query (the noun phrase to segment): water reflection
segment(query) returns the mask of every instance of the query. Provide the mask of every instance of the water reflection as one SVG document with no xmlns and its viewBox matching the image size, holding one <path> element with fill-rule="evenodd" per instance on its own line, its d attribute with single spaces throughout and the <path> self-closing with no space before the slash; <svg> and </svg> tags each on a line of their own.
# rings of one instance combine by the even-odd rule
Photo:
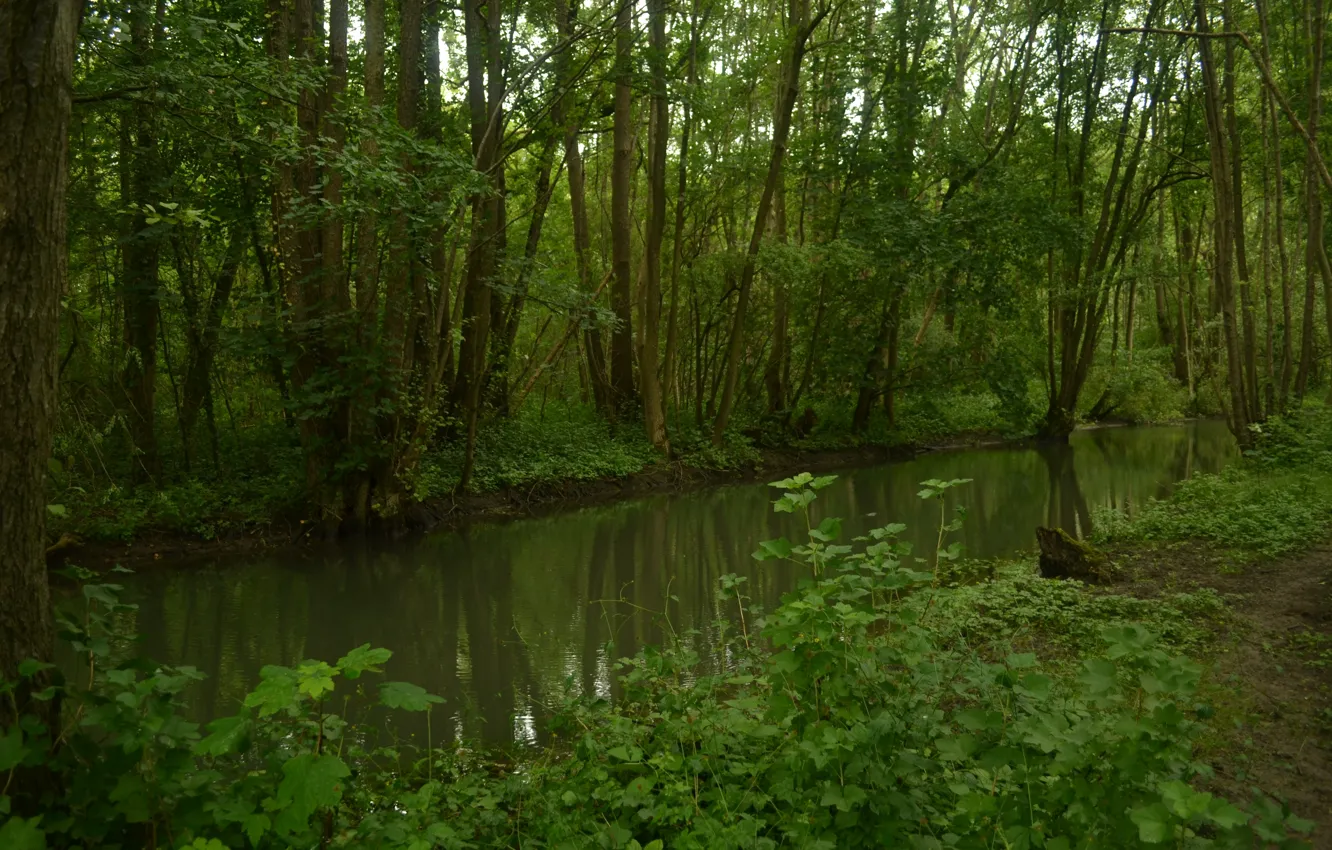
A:
<svg viewBox="0 0 1332 850">
<path fill-rule="evenodd" d="M 536 740 L 544 731 L 552 700 L 566 689 L 615 695 L 612 661 L 666 637 L 669 628 L 703 649 L 716 644 L 712 624 L 730 611 L 714 595 L 718 578 L 729 571 L 748 576 L 747 590 L 757 605 L 770 609 L 796 578 L 793 566 L 754 563 L 749 556 L 759 540 L 793 532 L 792 517 L 772 514 L 770 488 L 747 484 L 676 497 L 657 497 L 550 517 L 474 527 L 398 546 L 352 544 L 280 557 L 227 559 L 135 576 L 129 591 L 140 602 L 139 625 L 149 657 L 201 667 L 210 677 L 192 698 L 202 718 L 232 712 L 258 679 L 261 664 L 294 664 L 305 658 L 335 659 L 357 644 L 368 643 L 395 651 L 386 673 L 446 696 L 448 723 L 435 716 L 435 739 L 482 738 L 493 743 Z M 1166 496 L 1173 481 L 1220 467 L 1235 453 L 1223 423 L 1208 422 L 1179 427 L 1108 429 L 1076 434 L 1069 443 L 950 452 L 846 473 L 819 499 L 817 516 L 841 516 L 848 535 L 893 521 L 906 522 L 919 553 L 929 552 L 938 519 L 937 507 L 918 500 L 919 481 L 929 478 L 972 478 L 975 482 L 951 492 L 969 510 L 961 538 L 969 554 L 986 558 L 1032 548 L 1037 525 L 1057 525 L 1075 533 L 1088 533 L 1095 509 L 1113 506 L 1130 510 L 1147 498 Z"/>
</svg>

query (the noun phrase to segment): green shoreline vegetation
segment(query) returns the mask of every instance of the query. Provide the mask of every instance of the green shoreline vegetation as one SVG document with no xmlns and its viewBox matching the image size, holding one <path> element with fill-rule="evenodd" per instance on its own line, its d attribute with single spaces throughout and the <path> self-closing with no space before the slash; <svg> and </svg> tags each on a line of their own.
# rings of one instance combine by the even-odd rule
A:
<svg viewBox="0 0 1332 850">
<path fill-rule="evenodd" d="M 1321 542 L 1332 527 L 1332 348 L 1332 265 L 1328 259 L 1327 13 L 1322 0 L 538 0 L 0 0 L 0 850 L 367 847 L 844 848 L 1302 847 L 1332 813 L 1289 810 L 1276 773 L 1208 768 L 1247 727 L 1242 685 L 1280 684 L 1312 724 L 1304 679 L 1263 680 L 1279 663 L 1220 650 L 1239 621 L 1326 668 L 1331 658 Z M 1088 527 L 1068 439 L 1080 424 L 1222 417 L 1243 461 L 1095 524 L 1106 568 L 1154 578 L 1101 588 L 1038 578 L 1037 563 L 967 563 L 952 539 L 963 516 L 940 515 L 937 551 L 907 552 L 898 525 L 847 541 L 833 519 L 757 550 L 804 577 L 779 603 L 731 573 L 717 587 L 718 629 L 624 655 L 612 701 L 570 692 L 551 705 L 550 748 L 506 754 L 432 745 L 432 695 L 418 685 L 378 679 L 392 648 L 360 647 L 337 659 L 267 667 L 237 714 L 196 725 L 185 703 L 200 671 L 140 659 L 115 580 L 76 568 L 82 611 L 54 605 L 49 564 L 78 559 L 79 544 L 282 539 L 392 537 L 434 508 L 679 471 L 752 469 L 761 452 L 881 450 L 982 434 L 1050 441 L 972 516 L 1019 530 L 1013 498 L 1035 515 L 1042 481 L 1074 503 L 1072 525 L 1042 538 L 1068 542 Z M 775 508 L 804 517 L 827 477 L 783 480 Z M 729 560 L 742 531 L 719 522 L 685 530 Z M 925 473 L 921 499 L 967 493 L 952 473 Z M 607 530 L 605 552 L 630 574 L 636 538 Z M 182 597 L 157 597 L 174 621 L 199 622 Z M 256 642 L 236 642 L 246 666 L 274 660 Z M 235 604 L 257 621 L 273 610 L 246 597 Z M 1190 441 L 1172 478 L 1198 469 Z M 310 569 L 304 588 L 335 583 Z"/>
<path fill-rule="evenodd" d="M 913 554 L 892 523 L 843 543 L 838 519 L 824 518 L 801 541 L 765 540 L 753 557 L 798 562 L 807 575 L 771 612 L 750 607 L 742 578 L 724 575 L 716 594 L 728 612 L 711 648 L 679 639 L 619 661 L 620 697 L 614 701 L 570 693 L 556 709 L 551 746 L 503 754 L 457 746 L 435 751 L 426 738 L 395 739 L 393 713 L 431 711 L 441 700 L 415 685 L 376 678 L 391 652 L 362 645 L 337 661 L 267 667 L 239 713 L 199 727 L 183 715 L 182 696 L 199 671 L 157 665 L 133 656 L 133 643 L 117 631 L 116 584 L 84 583 L 85 614 L 61 622 L 82 669 L 35 698 L 62 700 L 62 727 L 48 730 L 34 714 L 0 738 L 0 775 L 6 775 L 0 845 L 13 850 L 67 846 L 467 848 L 500 846 L 637 848 L 802 847 L 1304 847 L 1312 824 L 1265 794 L 1231 802 L 1196 787 L 1212 770 L 1197 758 L 1219 695 L 1207 682 L 1212 647 L 1231 623 L 1227 599 L 1207 588 L 1170 592 L 1152 601 L 1037 576 L 1033 562 L 968 563 L 951 539 L 965 512 L 949 515 L 942 495 L 968 482 L 930 480 L 918 496 L 940 503 L 937 550 Z M 1263 559 L 1324 540 L 1332 514 L 1332 490 L 1298 488 L 1332 472 L 1332 426 L 1322 414 L 1271 422 L 1244 461 L 1108 527 L 1107 542 L 1205 540 Z M 775 510 L 803 516 L 832 478 L 802 474 L 776 483 Z M 55 775 L 62 792 L 12 782 L 23 776 Z M 1268 529 L 1245 521 L 1252 509 L 1276 519 Z M 1292 486 L 1309 512 L 1292 512 L 1286 502 Z M 21 675 L 39 675 L 44 665 L 28 662 Z"/>
</svg>

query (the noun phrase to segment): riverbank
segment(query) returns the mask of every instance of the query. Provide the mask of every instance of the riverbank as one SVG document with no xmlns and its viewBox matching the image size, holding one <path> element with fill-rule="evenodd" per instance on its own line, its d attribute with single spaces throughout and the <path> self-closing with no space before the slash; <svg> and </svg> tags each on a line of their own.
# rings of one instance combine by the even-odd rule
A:
<svg viewBox="0 0 1332 850">
<path fill-rule="evenodd" d="M 828 472 L 911 458 L 921 453 L 1015 445 L 1024 441 L 985 431 L 941 437 L 914 444 L 884 444 L 829 448 L 790 447 L 757 449 L 747 445 L 709 453 L 692 452 L 670 462 L 650 455 L 637 465 L 624 464 L 626 471 L 589 477 L 598 467 L 573 461 L 563 465 L 567 474 L 550 477 L 531 475 L 520 484 L 497 484 L 504 478 L 494 474 L 482 480 L 493 489 L 462 495 L 441 492 L 409 507 L 401 534 L 417 534 L 456 527 L 472 522 L 529 518 L 651 495 L 684 493 L 722 485 L 764 482 L 800 471 Z M 195 521 L 156 523 L 149 514 L 141 521 L 121 524 L 112 513 L 116 507 L 90 510 L 52 523 L 54 542 L 47 561 L 54 566 L 69 560 L 93 569 L 119 565 L 142 567 L 160 561 L 208 555 L 268 552 L 318 542 L 317 526 L 304 520 L 298 507 L 292 506 L 268 518 L 251 515 L 201 517 Z"/>
<path fill-rule="evenodd" d="M 1316 823 L 1312 838 L 1314 848 L 1332 848 L 1332 541 L 1323 541 L 1302 552 L 1278 558 L 1244 558 L 1222 548 L 1193 541 L 1124 546 L 1110 552 L 1126 579 L 1111 592 L 1158 603 L 1176 594 L 1210 590 L 1225 599 L 1227 614 L 1216 621 L 1209 640 L 1196 654 L 1207 667 L 1203 690 L 1213 713 L 1210 733 L 1202 739 L 1197 758 L 1215 770 L 1202 786 L 1231 799 L 1241 799 L 1256 785 L 1299 815 Z"/>
<path fill-rule="evenodd" d="M 395 725 L 404 713 L 438 710 L 436 732 L 455 708 L 419 686 L 371 679 L 391 653 L 366 646 L 328 663 L 257 657 L 265 666 L 240 715 L 215 718 L 203 740 L 191 724 L 171 723 L 172 736 L 152 736 L 152 762 L 166 767 L 146 777 L 111 757 L 63 767 L 73 790 L 48 820 L 95 824 L 108 835 L 128 835 L 145 821 L 176 836 L 276 848 L 307 846 L 330 834 L 339 844 L 406 847 L 418 839 L 448 846 L 544 843 L 563 846 L 772 846 L 779 842 L 845 847 L 934 846 L 938 836 L 957 836 L 957 846 L 1021 845 L 1039 833 L 1048 845 L 1146 847 L 1208 837 L 1225 846 L 1326 847 L 1326 751 L 1315 727 L 1323 693 L 1327 563 L 1324 525 L 1306 523 L 1280 556 L 1264 555 L 1275 539 L 1255 535 L 1242 510 L 1284 515 L 1277 489 L 1256 482 L 1289 474 L 1258 459 L 1108 527 L 1118 581 L 1104 588 L 1042 579 L 1031 558 L 985 564 L 952 560 L 953 525 L 941 519 L 937 572 L 931 575 L 898 543 L 902 526 L 890 525 L 842 548 L 837 519 L 817 521 L 804 547 L 776 539 L 760 545 L 761 557 L 788 561 L 808 579 L 758 621 L 749 585 L 728 574 L 718 582 L 717 625 L 700 643 L 683 633 L 620 661 L 608 694 L 553 691 L 536 721 L 543 733 L 530 750 L 497 754 L 464 742 L 432 749 L 429 722 L 414 737 Z M 176 694 L 191 674 L 151 663 L 97 670 L 99 721 L 128 738 L 171 712 L 145 698 Z M 801 513 L 834 483 L 805 475 L 785 481 L 779 510 Z M 375 693 L 392 714 L 328 716 L 339 692 Z M 351 745 L 322 750 L 313 717 Z M 918 494 L 931 503 L 964 481 L 937 480 Z M 105 787 L 126 788 L 132 805 L 102 806 Z M 84 595 L 95 609 L 108 604 L 106 587 Z M 312 651 L 304 633 L 282 631 Z"/>
</svg>

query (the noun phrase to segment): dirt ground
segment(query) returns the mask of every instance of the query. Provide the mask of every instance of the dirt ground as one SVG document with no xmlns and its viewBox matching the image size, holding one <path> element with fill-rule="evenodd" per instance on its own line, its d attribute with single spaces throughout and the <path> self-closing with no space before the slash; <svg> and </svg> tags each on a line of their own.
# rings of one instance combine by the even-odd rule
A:
<svg viewBox="0 0 1332 850">
<path fill-rule="evenodd" d="M 1332 541 L 1298 556 L 1252 562 L 1192 542 L 1151 549 L 1133 549 L 1111 553 L 1127 577 L 1115 590 L 1146 598 L 1206 586 L 1225 594 L 1233 604 L 1234 620 L 1222 628 L 1206 689 L 1216 707 L 1214 739 L 1204 740 L 1200 759 L 1212 765 L 1217 775 L 1206 784 L 1235 802 L 1251 800 L 1255 786 L 1287 804 L 1294 813 L 1316 823 L 1312 845 L 1319 850 L 1332 850 Z"/>
</svg>

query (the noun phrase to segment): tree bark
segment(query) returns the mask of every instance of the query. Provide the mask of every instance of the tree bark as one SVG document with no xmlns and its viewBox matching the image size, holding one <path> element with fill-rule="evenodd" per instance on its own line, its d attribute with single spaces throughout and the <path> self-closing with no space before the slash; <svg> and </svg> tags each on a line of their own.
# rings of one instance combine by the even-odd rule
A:
<svg viewBox="0 0 1332 850">
<path fill-rule="evenodd" d="M 661 302 L 661 253 L 666 217 L 666 143 L 670 130 L 666 85 L 666 20 L 665 0 L 647 0 L 649 19 L 649 61 L 652 83 L 648 179 L 649 205 L 644 254 L 644 307 L 641 331 L 642 345 L 639 373 L 643 398 L 645 431 L 652 446 L 669 455 L 670 447 L 666 430 L 665 408 L 659 369 L 659 341 Z"/>
<path fill-rule="evenodd" d="M 73 61 L 81 4 L 75 0 L 5 0 L 0 3 L 0 354 L 5 365 L 0 371 L 0 499 L 0 679 L 18 681 L 18 663 L 30 658 L 46 663 L 54 660 L 52 612 L 45 560 L 46 477 L 57 404 L 56 390 L 60 300 L 66 288 L 66 205 L 67 141 Z M 33 714 L 53 732 L 59 724 L 58 701 L 29 701 L 32 691 L 44 689 L 50 676 L 42 674 L 20 686 L 15 698 L 21 714 Z M 0 729 L 8 729 L 16 721 L 9 699 L 0 701 Z"/>
<path fill-rule="evenodd" d="M 632 243 L 631 200 L 634 146 L 632 108 L 632 26 L 634 3 L 626 0 L 618 6 L 615 23 L 616 38 L 613 137 L 613 155 L 611 177 L 611 230 L 613 277 L 611 289 L 611 306 L 616 320 L 611 335 L 611 382 L 615 408 L 622 413 L 633 403 L 635 393 L 633 372 L 634 350 L 632 323 Z"/>
<path fill-rule="evenodd" d="M 124 408 L 131 442 L 133 478 L 136 482 L 159 480 L 160 469 L 155 426 L 155 395 L 159 306 L 159 230 L 148 224 L 148 206 L 158 200 L 153 193 L 159 174 L 156 134 L 150 105 L 136 102 L 127 113 L 121 139 L 122 198 L 126 216 L 122 258 L 125 362 L 121 377 L 124 394 Z M 154 42 L 151 5 L 145 0 L 137 0 L 129 9 L 131 65 L 142 69 L 151 63 Z"/>
<path fill-rule="evenodd" d="M 1232 192 L 1231 152 L 1228 148 L 1223 105 L 1210 40 L 1205 38 L 1198 41 L 1204 82 L 1203 87 L 1204 109 L 1208 138 L 1215 214 L 1213 218 L 1214 240 L 1213 278 L 1222 314 L 1223 333 L 1227 362 L 1227 382 L 1230 404 L 1227 414 L 1231 431 L 1240 447 L 1247 447 L 1251 441 L 1249 410 L 1245 382 L 1245 365 L 1239 326 L 1236 314 L 1236 296 L 1232 264 L 1237 250 L 1234 229 L 1237 220 Z M 1200 32 L 1209 32 L 1204 0 L 1197 0 L 1195 7 Z"/>
<path fill-rule="evenodd" d="M 1306 0 L 1305 6 L 1307 43 L 1306 66 L 1309 70 L 1308 89 L 1308 111 L 1306 131 L 1311 142 L 1305 158 L 1305 190 L 1307 233 L 1306 246 L 1306 280 L 1299 369 L 1295 381 L 1295 397 L 1302 399 L 1306 393 L 1314 365 L 1315 326 L 1317 278 L 1322 273 L 1326 260 L 1323 244 L 1324 236 L 1323 209 L 1317 171 L 1318 163 L 1316 149 L 1321 109 L 1321 82 L 1325 25 L 1322 0 Z"/>
</svg>

